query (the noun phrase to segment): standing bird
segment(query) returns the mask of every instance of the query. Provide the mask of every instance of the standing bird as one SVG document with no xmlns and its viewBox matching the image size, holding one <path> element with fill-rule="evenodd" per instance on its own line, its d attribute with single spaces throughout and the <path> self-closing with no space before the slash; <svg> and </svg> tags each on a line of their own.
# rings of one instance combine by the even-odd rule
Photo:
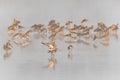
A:
<svg viewBox="0 0 120 80">
<path fill-rule="evenodd" d="M 71 59 L 73 58 L 72 51 L 73 47 L 74 46 L 70 45 L 68 47 L 69 54 L 68 52 L 68 58 Z"/>
<path fill-rule="evenodd" d="M 3 44 L 3 48 L 6 52 L 4 55 L 4 59 L 8 58 L 12 53 L 12 50 L 11 50 L 13 46 L 12 46 L 10 42 L 7 42 L 4 46 Z"/>
<path fill-rule="evenodd" d="M 21 22 L 15 19 L 14 20 L 12 25 L 8 27 L 8 34 L 12 34 L 13 33 L 17 30 L 20 30 L 24 28 L 25 27 L 23 27 L 19 25 L 20 23 Z"/>
<path fill-rule="evenodd" d="M 41 44 L 48 46 L 49 50 L 48 49 L 48 53 L 51 53 L 51 56 L 54 57 L 54 55 L 57 51 L 56 43 L 54 42 L 48 43 L 44 43 L 42 42 Z"/>
<path fill-rule="evenodd" d="M 73 24 L 73 22 L 71 21 L 69 21 L 65 24 L 68 30 L 71 29 L 71 28 Z"/>
<path fill-rule="evenodd" d="M 86 24 L 88 20 L 87 19 L 83 19 L 81 22 L 81 26 L 86 26 Z"/>
</svg>

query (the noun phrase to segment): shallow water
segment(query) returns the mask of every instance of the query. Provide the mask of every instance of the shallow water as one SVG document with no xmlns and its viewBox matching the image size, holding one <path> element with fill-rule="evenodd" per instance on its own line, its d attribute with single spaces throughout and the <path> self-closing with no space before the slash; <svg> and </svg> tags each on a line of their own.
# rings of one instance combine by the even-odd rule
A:
<svg viewBox="0 0 120 80">
<path fill-rule="evenodd" d="M 3 55 L 5 52 L 1 47 L 0 62 L 0 80 L 81 80 L 120 80 L 120 49 L 120 37 L 117 41 L 115 38 L 111 38 L 109 47 L 99 46 L 99 48 L 95 50 L 92 46 L 88 46 L 81 44 L 76 44 L 74 45 L 73 54 L 73 59 L 69 60 L 67 57 L 68 52 L 67 49 L 68 44 L 65 44 L 60 41 L 57 42 L 59 49 L 56 55 L 57 62 L 56 69 L 52 70 L 45 67 L 48 65 L 48 60 L 50 56 L 47 52 L 47 47 L 40 44 L 40 42 L 45 40 L 39 39 L 39 37 L 32 37 L 34 38 L 31 45 L 25 48 L 21 48 L 17 46 L 14 45 L 13 52 L 12 56 L 7 59 L 8 60 L 3 60 Z M 7 0 L 1 0 L 0 3 L 0 48 L 7 40 L 7 27 L 12 24 L 12 20 L 15 18 L 21 21 L 21 25 L 26 26 L 26 29 L 32 25 L 36 23 L 37 24 L 42 23 L 47 25 L 49 21 L 49 20 L 53 19 L 57 20 L 63 24 L 69 20 L 73 20 L 78 25 L 83 18 L 87 18 L 89 20 L 89 24 L 94 24 L 95 26 L 97 22 L 102 21 L 106 23 L 107 25 L 111 25 L 113 23 L 119 23 L 120 17 L 119 4 L 119 0 L 105 0 L 107 1 L 101 0 L 92 0 L 91 2 L 87 0 L 70 0 L 72 1 L 64 0 L 58 0 L 60 1 L 52 0 L 51 1 L 45 0 L 29 0 L 31 1 L 26 0 L 22 1 L 14 0 L 9 1 Z M 120 29 L 117 34 L 120 35 Z"/>
</svg>

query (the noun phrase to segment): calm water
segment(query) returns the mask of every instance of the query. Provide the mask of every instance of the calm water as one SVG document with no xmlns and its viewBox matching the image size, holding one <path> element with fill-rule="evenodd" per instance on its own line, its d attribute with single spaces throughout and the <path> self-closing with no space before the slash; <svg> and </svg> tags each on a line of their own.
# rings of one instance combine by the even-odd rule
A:
<svg viewBox="0 0 120 80">
<path fill-rule="evenodd" d="M 56 55 L 57 63 L 56 68 L 55 70 L 51 70 L 47 68 L 46 67 L 48 63 L 48 59 L 50 58 L 49 54 L 47 52 L 47 47 L 40 44 L 40 42 L 45 40 L 39 39 L 33 39 L 33 41 L 31 45 L 25 48 L 21 48 L 17 46 L 14 46 L 12 56 L 6 60 L 3 60 L 3 54 L 5 53 L 3 49 L 1 47 L 0 62 L 0 80 L 120 80 L 120 49 L 120 37 L 117 41 L 115 38 L 111 38 L 109 47 L 99 46 L 99 48 L 95 50 L 92 46 L 88 46 L 81 44 L 76 44 L 74 45 L 73 54 L 73 60 L 69 60 L 67 57 L 68 51 L 67 52 L 67 47 L 68 45 L 63 43 L 60 41 L 57 42 L 59 49 L 59 50 Z M 57 0 L 59 1 L 53 0 L 49 0 L 51 1 L 45 0 L 20 0 L 22 1 L 14 0 L 9 1 L 7 0 L 0 0 L 0 48 L 7 40 L 7 27 L 12 24 L 12 19 L 16 18 L 21 21 L 21 25 L 25 26 L 27 28 L 36 23 L 37 24 L 42 23 L 47 25 L 50 19 L 55 19 L 59 21 L 63 24 L 69 20 L 73 20 L 78 25 L 83 18 L 87 18 L 89 20 L 89 24 L 94 24 L 95 26 L 97 22 L 102 21 L 106 23 L 107 25 L 111 25 L 113 23 L 119 23 L 120 17 L 120 13 L 119 9 L 120 7 L 119 3 L 120 1 L 118 0 L 105 0 L 107 1 L 101 0 L 90 0 L 92 1 L 84 0 Z M 118 30 L 118 35 L 120 35 L 119 31 Z"/>
</svg>

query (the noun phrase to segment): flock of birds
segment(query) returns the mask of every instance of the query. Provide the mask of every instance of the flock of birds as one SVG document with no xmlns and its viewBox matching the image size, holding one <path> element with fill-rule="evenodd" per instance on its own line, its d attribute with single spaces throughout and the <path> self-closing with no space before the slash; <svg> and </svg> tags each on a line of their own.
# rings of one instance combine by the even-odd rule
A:
<svg viewBox="0 0 120 80">
<path fill-rule="evenodd" d="M 24 27 L 20 25 L 20 21 L 19 21 L 15 19 L 14 20 L 12 25 L 8 27 L 8 41 L 7 43 L 3 45 L 3 49 L 7 52 L 4 55 L 4 57 L 5 59 L 11 55 L 12 54 L 12 50 L 13 46 L 12 44 L 15 44 L 21 47 L 25 47 L 31 44 L 32 41 L 31 36 L 34 33 L 38 33 L 41 38 L 48 38 L 49 40 L 49 42 L 42 42 L 40 43 L 48 47 L 48 53 L 50 53 L 51 57 L 49 60 L 49 62 L 48 67 L 54 69 L 55 69 L 55 64 L 56 66 L 57 60 L 55 58 L 55 54 L 58 50 L 56 42 L 56 40 L 60 40 L 65 41 L 65 43 L 69 44 L 68 49 L 68 58 L 72 59 L 72 51 L 73 47 L 72 43 L 82 43 L 86 45 L 90 45 L 90 43 L 92 44 L 94 48 L 98 48 L 98 45 L 108 46 L 109 44 L 109 40 L 111 36 L 116 36 L 114 37 L 118 38 L 117 33 L 118 28 L 118 24 L 114 24 L 108 27 L 102 22 L 99 22 L 97 25 L 97 27 L 91 26 L 87 26 L 88 19 L 84 19 L 82 20 L 80 25 L 77 25 L 72 22 L 73 21 L 69 21 L 64 25 L 66 26 L 61 26 L 60 23 L 54 20 L 51 20 L 48 25 L 48 27 L 47 27 L 43 24 L 35 24 L 29 28 L 31 29 L 25 32 L 25 33 L 23 32 L 24 28 Z M 90 41 L 91 39 L 92 43 Z"/>
</svg>

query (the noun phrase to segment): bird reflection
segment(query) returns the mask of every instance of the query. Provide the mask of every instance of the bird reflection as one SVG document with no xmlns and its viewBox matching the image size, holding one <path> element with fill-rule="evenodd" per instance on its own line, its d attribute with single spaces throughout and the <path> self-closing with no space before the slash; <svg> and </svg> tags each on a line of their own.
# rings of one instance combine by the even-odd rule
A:
<svg viewBox="0 0 120 80">
<path fill-rule="evenodd" d="M 56 58 L 52 56 L 51 56 L 50 60 L 49 58 L 48 68 L 55 70 L 55 69 L 57 62 Z"/>
<path fill-rule="evenodd" d="M 85 40 L 79 39 L 77 42 L 77 43 L 81 43 L 85 45 L 90 45 L 90 42 Z"/>
<path fill-rule="evenodd" d="M 98 45 L 97 44 L 93 44 L 94 49 L 95 48 L 98 48 Z"/>
<path fill-rule="evenodd" d="M 119 36 L 118 38 L 118 34 L 114 34 L 114 36 L 118 41 Z"/>
</svg>

